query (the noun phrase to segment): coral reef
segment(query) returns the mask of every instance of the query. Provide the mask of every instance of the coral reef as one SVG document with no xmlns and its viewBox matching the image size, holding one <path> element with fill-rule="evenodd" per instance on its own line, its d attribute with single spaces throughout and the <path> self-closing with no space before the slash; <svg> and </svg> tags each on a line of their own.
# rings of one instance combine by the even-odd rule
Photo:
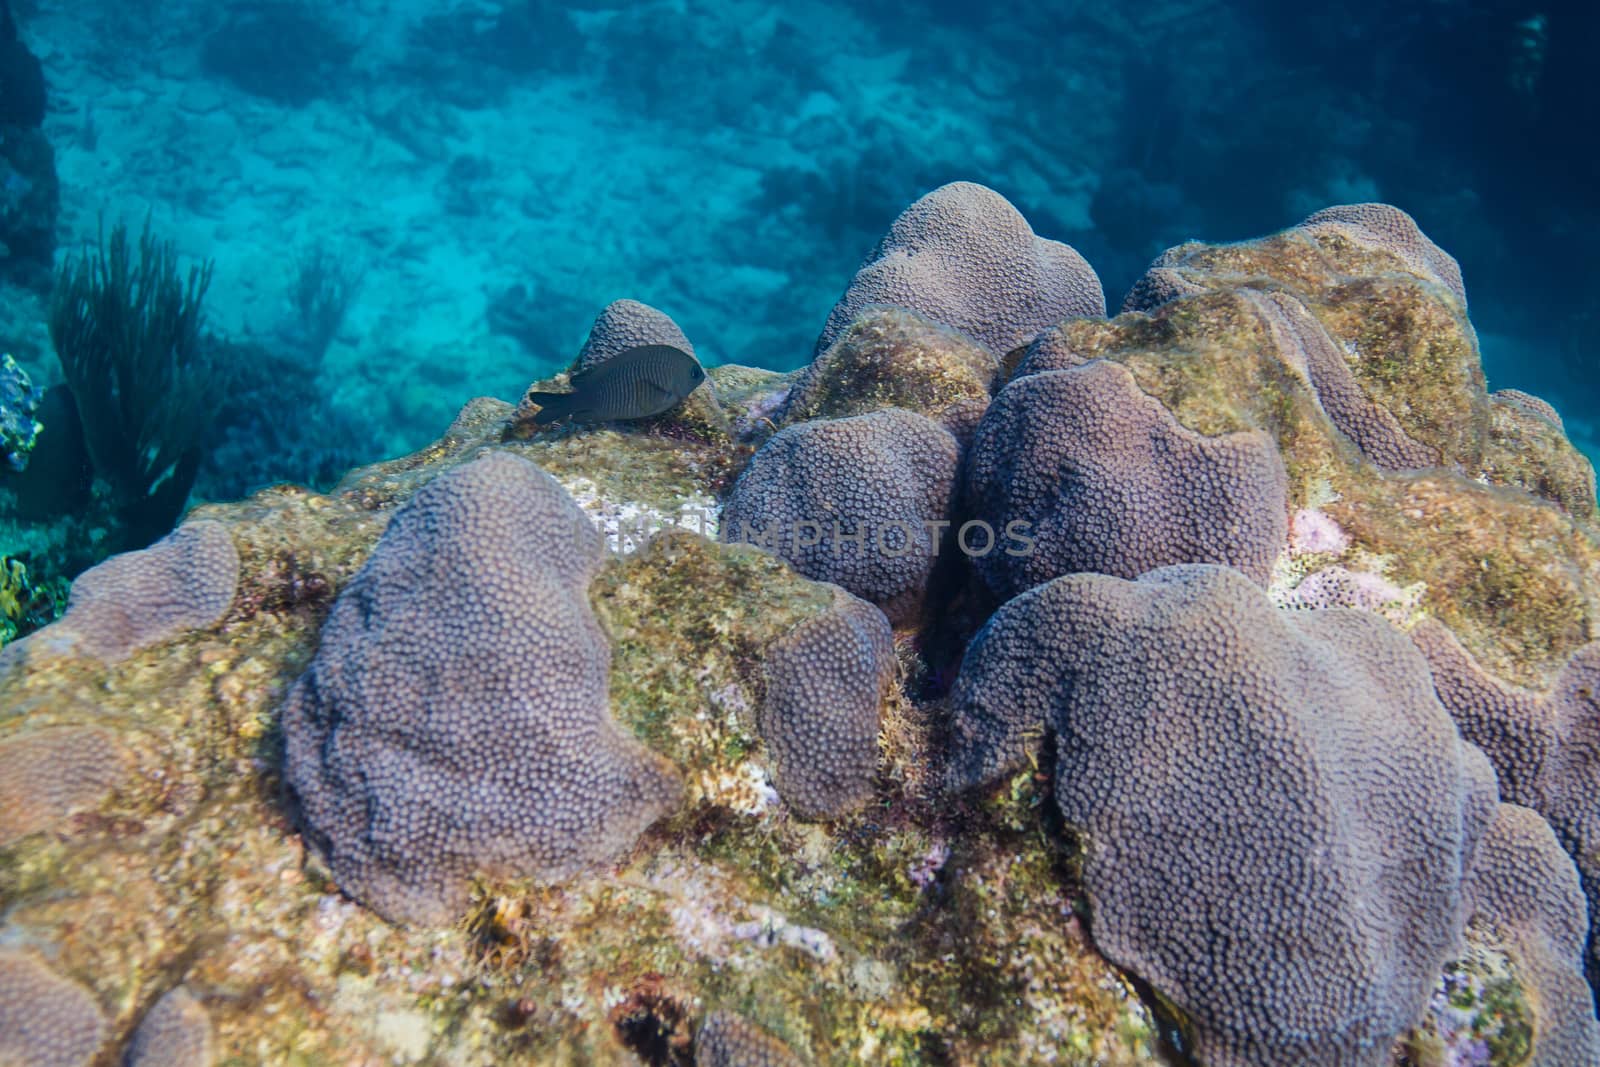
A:
<svg viewBox="0 0 1600 1067">
<path fill-rule="evenodd" d="M 178 986 L 163 995 L 141 1021 L 129 1044 L 125 1060 L 126 1067 L 210 1067 L 214 1062 L 214 1039 L 211 1024 L 203 1006 L 186 988 Z"/>
<path fill-rule="evenodd" d="M 978 427 L 965 482 L 966 512 L 986 518 L 996 529 L 1020 530 L 1032 541 L 1027 552 L 1010 547 L 977 556 L 976 566 L 992 590 L 1004 599 L 1062 574 L 1089 571 L 1131 578 L 1157 567 L 1189 561 L 1230 564 L 1264 584 L 1287 533 L 1287 486 L 1283 463 L 1269 435 L 1256 429 L 1207 437 L 1184 428 L 1160 402 L 1144 394 L 1128 370 L 1105 360 L 1063 370 L 1042 370 L 1034 353 L 991 405 Z"/>
<path fill-rule="evenodd" d="M 695 1043 L 695 1067 L 800 1067 L 802 1061 L 785 1046 L 770 1035 L 730 1012 L 712 1012 L 705 1020 L 697 1033 Z"/>
<path fill-rule="evenodd" d="M 678 801 L 677 775 L 616 729 L 607 712 L 608 648 L 583 596 L 602 555 L 599 534 L 555 480 L 525 459 L 502 454 L 483 457 L 434 480 L 396 514 L 368 562 L 338 596 L 311 667 L 291 691 L 283 709 L 287 780 L 302 808 L 310 836 L 326 854 L 341 888 L 386 917 L 421 922 L 449 921 L 465 906 L 469 879 L 477 872 L 553 879 L 620 854 Z"/>
<path fill-rule="evenodd" d="M 1590 915 L 1600 914 L 1600 808 L 1594 799 L 1600 795 L 1600 675 L 1600 642 L 1579 648 L 1546 693 L 1508 686 L 1485 674 L 1447 628 L 1427 620 L 1412 630 L 1412 638 L 1430 661 L 1438 697 L 1455 719 L 1464 737 L 1483 749 L 1497 770 L 1503 798 L 1535 810 L 1546 819 L 1577 866 Z M 1585 968 L 1600 1003 L 1600 937 L 1590 930 Z"/>
<path fill-rule="evenodd" d="M 1484 385 L 1475 336 L 1461 299 L 1422 257 L 1409 261 L 1351 224 L 1324 222 L 1233 245 L 1182 245 L 1166 253 L 1127 302 L 1135 310 L 1108 321 L 1073 318 L 1040 333 L 1006 390 L 1038 377 L 1101 361 L 1116 363 L 1184 429 L 1216 443 L 1240 432 L 1262 432 L 1274 442 L 1287 475 L 1287 513 L 1317 512 L 1347 539 L 1342 550 L 1294 561 L 1298 571 L 1273 577 L 1294 584 L 1327 566 L 1379 577 L 1398 590 L 1417 589 L 1416 611 L 1445 623 L 1489 670 L 1518 683 L 1545 682 L 1594 631 L 1592 583 L 1600 562 L 1588 524 L 1595 514 L 1593 470 L 1553 424 L 1515 404 L 1491 399 Z M 997 420 L 1006 406 L 997 401 L 985 418 Z"/>
<path fill-rule="evenodd" d="M 1372 1064 L 1414 1021 L 1459 932 L 1462 878 L 1494 807 L 1494 778 L 1481 754 L 1462 743 L 1432 693 L 1426 664 L 1401 634 L 1371 615 L 1344 611 L 1282 613 L 1241 573 L 1221 566 L 1187 565 L 1151 571 L 1135 583 L 1104 575 L 1065 576 L 1008 602 L 973 641 L 952 698 L 952 781 L 968 787 L 994 780 L 1035 758 L 1044 736 L 1054 738 L 1056 800 L 1066 824 L 1087 838 L 1083 881 L 1091 903 L 1094 942 L 1112 959 L 1151 984 L 1204 1064 Z"/>
<path fill-rule="evenodd" d="M 425 449 L 351 472 L 326 492 L 276 485 L 240 502 L 202 504 L 170 539 L 84 576 L 67 617 L 8 649 L 0 678 L 0 1042 L 25 1040 L 21 1058 L 279 1063 L 1026 1064 L 1582 1062 L 1594 1025 L 1582 981 L 1593 713 L 1588 679 L 1600 592 L 1592 471 L 1536 399 L 1487 393 L 1460 288 L 1442 256 L 1390 209 L 1339 210 L 1254 242 L 1175 249 L 1151 274 L 1143 309 L 1104 320 L 1071 260 L 991 194 L 959 185 L 913 207 L 865 266 L 810 366 L 794 374 L 718 365 L 682 408 L 639 422 L 541 429 L 510 403 L 476 399 Z M 733 542 L 758 514 L 768 521 L 906 522 L 922 554 L 821 558 Z M 1056 570 L 990 584 L 971 529 L 1006 515 L 1075 532 L 1077 557 L 1042 537 L 1032 545 Z M 660 312 L 626 301 L 602 312 L 584 352 L 687 337 Z"/>
<path fill-rule="evenodd" d="M 239 557 L 227 529 L 215 522 L 191 521 L 148 548 L 115 556 L 84 573 L 74 582 L 66 614 L 47 631 L 11 645 L 0 658 L 0 669 L 30 657 L 69 655 L 91 657 L 109 665 L 185 631 L 207 627 L 220 622 L 233 603 L 238 583 Z"/>
<path fill-rule="evenodd" d="M 67 725 L 46 727 L 24 733 L 0 736 L 0 847 L 28 835 L 64 824 L 74 812 L 94 809 L 129 775 L 128 757 L 115 733 L 97 725 Z"/>
<path fill-rule="evenodd" d="M 91 993 L 82 986 L 55 973 L 32 954 L 5 947 L 0 950 L 0 1062 L 39 1067 L 89 1067 L 104 1038 L 107 1024 Z"/>
<path fill-rule="evenodd" d="M 948 431 L 924 416 L 893 407 L 863 415 L 798 423 L 778 432 L 755 454 L 728 496 L 722 516 L 722 539 L 760 544 L 785 558 L 807 577 L 833 583 L 877 605 L 897 623 L 915 620 L 920 612 L 952 507 L 959 463 L 959 448 Z"/>
<path fill-rule="evenodd" d="M 1509 951 L 1533 1017 L 1532 1046 L 1527 1062 L 1538 1064 L 1600 1063 L 1600 1027 L 1583 973 L 1586 911 L 1577 873 L 1547 823 L 1533 810 L 1513 804 L 1502 804 L 1474 854 L 1472 874 L 1466 889 L 1471 913 L 1485 921 Z"/>
<path fill-rule="evenodd" d="M 861 311 L 874 303 L 902 307 L 976 338 L 998 358 L 1030 342 L 1038 331 L 1070 316 L 1104 316 L 1106 304 L 1100 282 L 1091 267 L 1069 246 L 1037 236 L 1016 208 L 993 190 L 968 182 L 955 182 L 930 192 L 902 212 L 859 270 L 830 314 L 815 348 L 818 355 L 832 345 Z"/>
<path fill-rule="evenodd" d="M 886 619 L 875 607 L 840 591 L 834 609 L 799 626 L 771 646 L 765 655 L 766 697 L 758 718 L 758 730 L 775 758 L 774 783 L 780 796 L 800 815 L 808 817 L 839 817 L 869 799 L 877 761 L 880 712 L 895 670 L 892 632 Z"/>
</svg>

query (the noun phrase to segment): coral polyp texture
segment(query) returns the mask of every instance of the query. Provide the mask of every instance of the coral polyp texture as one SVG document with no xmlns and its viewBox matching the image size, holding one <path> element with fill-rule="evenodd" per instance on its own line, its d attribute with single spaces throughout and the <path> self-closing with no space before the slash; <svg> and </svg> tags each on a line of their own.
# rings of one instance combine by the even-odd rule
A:
<svg viewBox="0 0 1600 1067">
<path fill-rule="evenodd" d="M 953 781 L 980 785 L 1022 765 L 1044 735 L 1055 738 L 1055 796 L 1063 819 L 1085 837 L 1084 881 L 1095 942 L 1108 956 L 1155 987 L 1205 1064 L 1378 1064 L 1417 1016 L 1461 929 L 1461 881 L 1496 801 L 1494 778 L 1482 755 L 1462 742 L 1432 692 L 1426 663 L 1402 634 L 1372 615 L 1348 611 L 1284 613 L 1237 570 L 1187 564 L 1151 572 L 1136 582 L 1096 574 L 1063 577 L 1008 602 L 974 640 L 953 696 Z"/>
<path fill-rule="evenodd" d="M 151 1008 L 134 1033 L 127 1052 L 126 1067 L 210 1067 L 215 1061 L 213 1031 L 203 1005 L 183 987 L 179 986 L 164 994 Z"/>
<path fill-rule="evenodd" d="M 1488 933 L 1507 949 L 1524 980 L 1524 988 L 1535 1023 L 1529 1064 L 1600 1064 L 1600 1027 L 1583 973 L 1586 910 L 1577 873 L 1548 824 L 1534 810 L 1514 804 L 1501 804 L 1474 857 L 1467 893 L 1471 913 L 1489 926 Z"/>
<path fill-rule="evenodd" d="M 1549 823 L 1576 864 L 1592 917 L 1600 912 L 1600 744 L 1600 642 L 1588 644 L 1574 654 L 1546 692 L 1534 691 L 1505 684 L 1485 673 L 1447 629 L 1429 620 L 1414 629 L 1411 636 L 1430 661 L 1437 693 L 1466 738 L 1482 748 L 1496 768 L 1503 798 L 1538 811 Z M 1588 978 L 1600 999 L 1600 940 L 1591 929 L 1586 960 Z"/>
<path fill-rule="evenodd" d="M 695 356 L 695 349 L 680 327 L 664 312 L 636 300 L 620 299 L 608 304 L 597 317 L 574 364 L 574 371 L 587 370 L 626 350 L 645 345 L 670 345 Z"/>
<path fill-rule="evenodd" d="M 1025 530 L 1033 543 L 1030 551 L 993 551 L 977 557 L 976 565 L 991 588 L 1004 599 L 1064 573 L 1091 571 L 1131 578 L 1157 567 L 1189 561 L 1230 564 L 1265 585 L 1287 532 L 1287 478 L 1272 437 L 1255 429 L 1208 437 L 1184 428 L 1158 401 L 1142 393 L 1130 371 L 1112 362 L 1094 361 L 1072 369 L 1034 372 L 1029 366 L 1000 393 L 979 424 L 966 476 L 966 510 L 998 528 Z"/>
<path fill-rule="evenodd" d="M 240 559 L 226 529 L 216 523 L 197 521 L 185 524 L 149 548 L 115 556 L 84 573 L 75 581 L 65 616 L 45 632 L 8 648 L 6 656 L 64 654 L 90 657 L 109 665 L 124 660 L 135 652 L 188 631 L 218 624 L 234 602 Z M 0 670 L 9 661 L 0 656 Z"/>
<path fill-rule="evenodd" d="M 702 1024 L 695 1038 L 695 1067 L 801 1067 L 802 1061 L 779 1040 L 733 1013 L 719 1011 L 711 1013 Z"/>
<path fill-rule="evenodd" d="M 776 434 L 754 455 L 729 494 L 721 518 L 722 539 L 767 545 L 808 578 L 833 583 L 879 606 L 897 623 L 917 617 L 941 547 L 955 536 L 948 529 L 960 459 L 958 443 L 946 429 L 926 417 L 902 409 L 892 408 L 847 418 L 813 420 L 793 425 Z"/>
<path fill-rule="evenodd" d="M 129 771 L 128 758 L 116 733 L 96 725 L 57 725 L 22 732 L 0 733 L 0 845 L 61 824 L 74 812 L 91 809 L 125 779 Z"/>
<path fill-rule="evenodd" d="M 106 1033 L 106 1020 L 90 992 L 77 983 L 57 974 L 31 953 L 0 948 L 0 1063 L 31 1067 L 86 1067 L 93 1062 Z"/>
<path fill-rule="evenodd" d="M 901 213 L 858 271 L 828 318 L 816 347 L 818 354 L 834 343 L 860 311 L 873 304 L 901 307 L 974 337 L 999 358 L 1030 341 L 1038 331 L 1070 316 L 1104 316 L 1105 302 L 1102 285 L 1090 265 L 1070 246 L 1038 236 L 1014 206 L 992 189 L 969 182 L 954 182 L 928 193 Z"/>
<path fill-rule="evenodd" d="M 872 777 L 877 764 L 880 712 L 895 669 L 892 631 L 884 614 L 871 605 L 840 591 L 835 609 L 808 621 L 775 643 L 766 654 L 767 695 L 758 719 L 759 731 L 776 759 L 774 782 L 780 795 L 801 815 L 816 817 L 840 816 L 870 798 Z"/>
<path fill-rule="evenodd" d="M 396 514 L 368 562 L 339 595 L 321 635 L 317 658 L 290 692 L 282 713 L 288 783 L 301 807 L 310 837 L 325 851 L 340 887 L 387 917 L 424 922 L 449 921 L 464 906 L 470 878 L 477 873 L 553 879 L 620 854 L 677 802 L 680 787 L 675 771 L 617 728 L 608 715 L 609 648 L 584 596 L 601 558 L 600 535 L 556 481 L 529 461 L 502 452 L 466 464 L 430 483 Z"/>
<path fill-rule="evenodd" d="M 808 365 L 795 373 L 716 365 L 682 406 L 649 419 L 548 428 L 505 401 L 477 398 L 426 449 L 350 472 L 326 494 L 281 484 L 239 502 L 202 504 L 169 539 L 83 575 L 67 615 L 0 654 L 0 1063 L 169 1064 L 886 1064 L 1525 1065 L 1591 1064 L 1595 826 L 1600 570 L 1593 471 L 1537 397 L 1487 392 L 1459 281 L 1445 258 L 1394 208 L 1340 208 L 1256 241 L 1175 248 L 1108 322 L 1092 274 L 987 189 L 957 184 L 911 206 L 857 276 Z M 601 310 L 579 364 L 647 343 L 690 344 L 660 311 L 622 300 Z"/>
</svg>

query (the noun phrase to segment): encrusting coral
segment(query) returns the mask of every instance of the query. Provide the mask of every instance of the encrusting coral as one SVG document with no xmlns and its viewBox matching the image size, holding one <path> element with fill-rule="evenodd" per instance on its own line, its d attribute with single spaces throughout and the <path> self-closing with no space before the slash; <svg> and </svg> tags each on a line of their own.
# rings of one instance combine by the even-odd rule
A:
<svg viewBox="0 0 1600 1067">
<path fill-rule="evenodd" d="M 23 1065 L 30 1067 L 89 1067 L 104 1040 L 106 1020 L 90 992 L 77 983 L 56 973 L 32 954 L 11 949 L 0 949 L 0 1063 Z"/>
<path fill-rule="evenodd" d="M 1047 736 L 1055 741 L 1055 796 L 1065 822 L 1087 838 L 1083 875 L 1096 943 L 1116 962 L 1150 983 L 1171 1008 L 1206 1065 L 1374 1064 L 1415 1020 L 1460 931 L 1462 877 L 1495 806 L 1494 778 L 1482 754 L 1462 742 L 1432 692 L 1426 663 L 1402 634 L 1374 615 L 1345 611 L 1286 613 L 1232 568 L 1191 564 L 1151 571 L 1135 582 L 1097 573 L 1062 577 L 1009 601 L 972 642 L 952 699 L 952 780 L 963 788 L 990 782 L 1022 766 Z"/>
<path fill-rule="evenodd" d="M 943 525 L 949 524 L 960 458 L 958 444 L 946 429 L 924 416 L 894 407 L 862 415 L 797 423 L 774 435 L 753 457 L 729 493 L 722 515 L 721 538 L 767 546 L 811 579 L 831 582 L 879 606 L 897 623 L 917 618 L 939 551 Z"/>
<path fill-rule="evenodd" d="M 237 552 L 226 528 L 214 522 L 188 522 L 148 548 L 115 556 L 81 574 L 74 583 L 65 616 L 47 630 L 8 647 L 0 657 L 0 670 L 31 657 L 66 654 L 91 657 L 109 665 L 184 632 L 219 623 L 232 605 L 237 588 L 239 564 Z"/>
<path fill-rule="evenodd" d="M 997 529 L 1024 531 L 1031 542 L 1026 552 L 1009 546 L 977 555 L 975 565 L 993 591 L 1004 599 L 1059 575 L 1087 571 L 1133 577 L 1157 567 L 1188 561 L 1230 564 L 1265 585 L 1287 532 L 1287 486 L 1283 463 L 1269 434 L 1254 429 L 1207 437 L 1186 429 L 1157 401 L 1143 394 L 1127 369 L 1105 360 L 1056 371 L 1034 370 L 1031 359 L 999 395 L 978 426 L 965 482 L 966 512 L 987 517 Z"/>
<path fill-rule="evenodd" d="M 341 888 L 388 918 L 445 922 L 465 906 L 469 879 L 477 872 L 554 879 L 619 854 L 679 800 L 677 774 L 611 723 L 607 710 L 609 649 L 586 601 L 587 585 L 601 562 L 601 537 L 556 481 L 527 460 L 500 452 L 461 466 L 432 481 L 397 512 L 366 564 L 336 599 L 311 667 L 290 692 L 283 710 L 287 781 L 304 813 L 309 834 L 326 853 Z"/>
<path fill-rule="evenodd" d="M 1535 1019 L 1529 1063 L 1557 1065 L 1600 1062 L 1600 1027 L 1583 973 L 1585 911 L 1577 872 L 1547 823 L 1533 810 L 1513 804 L 1502 804 L 1475 852 L 1467 896 L 1473 916 L 1482 918 L 1512 955 Z"/>
<path fill-rule="evenodd" d="M 427 449 L 351 472 L 328 494 L 287 486 L 197 509 L 171 538 L 84 575 L 66 617 L 5 651 L 0 677 L 0 1061 L 345 1063 L 960 1064 L 1340 1063 L 1411 1067 L 1469 1053 L 1496 1065 L 1585 1062 L 1595 1027 L 1579 973 L 1593 887 L 1590 653 L 1600 632 L 1594 475 L 1542 401 L 1486 389 L 1458 271 L 1400 211 L 1358 204 L 1254 241 L 1173 249 L 1109 321 L 1092 271 L 989 190 L 961 183 L 934 192 L 903 213 L 832 312 L 812 364 L 793 374 L 722 365 L 678 409 L 641 421 L 542 429 L 511 403 L 475 399 Z M 838 518 L 943 531 L 919 556 L 819 558 L 730 542 L 757 516 L 782 523 Z M 578 363 L 648 342 L 693 348 L 663 313 L 623 300 L 601 312 Z M 1036 558 L 970 559 L 957 531 L 974 519 L 1033 538 Z"/>
<path fill-rule="evenodd" d="M 865 307 L 876 304 L 902 307 L 967 334 L 987 346 L 997 358 L 1030 341 L 1038 331 L 1070 316 L 1104 316 L 1105 300 L 1101 283 L 1088 263 L 1070 246 L 1037 236 L 1016 208 L 991 189 L 969 182 L 954 182 L 929 192 L 903 211 L 857 272 L 827 320 L 815 350 L 820 355 Z"/>
<path fill-rule="evenodd" d="M 126 1055 L 126 1067 L 210 1067 L 215 1061 L 213 1031 L 204 1007 L 185 987 L 179 986 L 167 992 L 153 1005 L 135 1031 Z"/>
</svg>

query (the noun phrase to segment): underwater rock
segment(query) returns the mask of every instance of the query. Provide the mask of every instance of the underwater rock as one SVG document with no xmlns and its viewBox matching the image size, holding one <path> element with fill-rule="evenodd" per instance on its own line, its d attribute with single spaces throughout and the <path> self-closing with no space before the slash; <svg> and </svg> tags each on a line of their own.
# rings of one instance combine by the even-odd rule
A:
<svg viewBox="0 0 1600 1067">
<path fill-rule="evenodd" d="M 0 668 L 23 661 L 23 656 L 68 655 L 88 657 L 112 667 L 138 651 L 220 622 L 233 604 L 239 576 L 239 556 L 226 528 L 214 522 L 191 520 L 146 549 L 115 555 L 84 573 L 74 582 L 66 614 L 60 620 L 0 653 Z"/>
<path fill-rule="evenodd" d="M 24 471 L 41 428 L 40 423 L 33 417 L 42 398 L 26 373 L 9 354 L 0 355 L 0 459 L 9 470 L 0 472 L 7 474 Z"/>
<path fill-rule="evenodd" d="M 1087 571 L 1132 578 L 1159 567 L 1186 562 L 1229 564 L 1264 585 L 1287 534 L 1286 474 L 1272 438 L 1261 430 L 1206 436 L 1184 428 L 1158 401 L 1142 392 L 1128 369 L 1101 360 L 1065 370 L 1035 370 L 1030 357 L 1016 378 L 1002 390 L 980 422 L 965 477 L 965 513 L 986 519 L 995 530 L 1018 531 L 1030 539 L 1026 549 L 1012 545 L 974 557 L 975 567 L 1002 600 L 1063 574 Z"/>
<path fill-rule="evenodd" d="M 0 951 L 0 1063 L 42 1067 L 89 1067 L 107 1035 L 106 1021 L 90 992 L 76 982 L 59 975 L 30 953 L 3 947 Z"/>
<path fill-rule="evenodd" d="M 804 818 L 834 818 L 864 804 L 870 798 L 872 777 L 877 765 L 880 712 L 895 669 L 893 634 L 882 611 L 840 590 L 834 609 L 795 628 L 770 647 L 765 661 L 766 694 L 757 725 L 776 762 L 774 781 L 780 797 Z"/>
<path fill-rule="evenodd" d="M 778 421 L 785 426 L 817 418 L 835 418 L 894 408 L 915 412 L 941 423 L 960 440 L 967 440 L 988 402 L 999 364 L 987 348 L 958 332 L 902 308 L 868 306 L 852 319 L 834 342 L 796 375 Z"/>
<path fill-rule="evenodd" d="M 1041 330 L 1071 316 L 1105 317 L 1103 288 L 1093 270 L 1071 246 L 1037 236 L 1016 208 L 994 190 L 969 182 L 954 182 L 931 191 L 903 211 L 867 258 L 828 317 L 813 354 L 825 352 L 860 312 L 872 304 L 900 307 L 967 334 L 987 346 L 997 359 L 1028 342 Z"/>
<path fill-rule="evenodd" d="M 1416 1021 L 1462 927 L 1461 880 L 1496 801 L 1493 773 L 1480 753 L 1462 742 L 1432 692 L 1426 663 L 1401 633 L 1372 615 L 1346 611 L 1283 612 L 1238 571 L 1206 564 L 1152 570 L 1136 582 L 1088 573 L 1060 578 L 1007 602 L 971 644 L 952 698 L 952 784 L 976 787 L 1025 764 L 1047 735 L 1056 739 L 1055 797 L 1065 824 L 1085 837 L 1084 881 L 1094 941 L 1108 957 L 1152 986 L 1207 1065 L 1381 1064 L 1390 1045 Z"/>
<path fill-rule="evenodd" d="M 1532 1003 L 1533 1047 L 1526 1063 L 1552 1065 L 1600 1063 L 1600 1023 L 1595 1016 L 1591 991 L 1585 982 L 1583 958 L 1589 914 L 1577 873 L 1548 824 L 1534 810 L 1513 804 L 1501 804 L 1476 850 L 1466 891 L 1471 913 L 1486 920 L 1510 950 L 1525 992 Z"/>
<path fill-rule="evenodd" d="M 388 918 L 423 923 L 449 922 L 465 907 L 469 879 L 478 872 L 553 880 L 619 855 L 678 801 L 680 784 L 671 768 L 619 731 L 607 712 L 608 645 L 583 595 L 601 560 L 600 536 L 555 480 L 525 459 L 499 452 L 461 466 L 430 483 L 397 512 L 364 568 L 340 593 L 322 633 L 317 657 L 285 701 L 286 779 L 301 806 L 309 835 L 327 855 L 341 889 Z"/>
<path fill-rule="evenodd" d="M 193 513 L 232 545 L 236 581 L 214 620 L 134 647 L 110 669 L 85 656 L 19 655 L 0 680 L 0 781 L 9 781 L 0 943 L 90 998 L 90 1054 L 110 1063 L 181 987 L 202 1000 L 217 1063 L 586 1062 L 767 1054 L 764 1031 L 802 1063 L 1153 1064 L 1173 1050 L 1267 1048 L 1258 1062 L 1293 1063 L 1298 1032 L 1331 1062 L 1381 1063 L 1396 1028 L 1415 1024 L 1418 1055 L 1454 1024 L 1499 1026 L 1492 1056 L 1561 1055 L 1568 1033 L 1549 1012 L 1574 992 L 1573 874 L 1536 831 L 1466 878 L 1467 846 L 1493 812 L 1486 767 L 1458 737 L 1417 652 L 1388 625 L 1433 618 L 1450 629 L 1539 731 L 1600 628 L 1592 472 L 1536 401 L 1486 394 L 1462 301 L 1423 252 L 1386 249 L 1377 223 L 1329 222 L 1231 246 L 1190 246 L 1170 269 L 1194 289 L 1145 312 L 1051 322 L 1024 353 L 986 351 L 928 309 L 860 308 L 807 372 L 713 366 L 707 413 L 739 436 L 683 418 L 532 433 L 509 403 L 477 399 L 426 449 L 350 472 L 327 494 L 283 485 Z M 874 432 L 811 489 L 859 483 L 850 464 L 896 468 L 902 484 L 929 455 L 940 475 L 904 496 L 959 486 L 962 429 L 987 403 L 993 361 L 1019 395 L 1044 378 L 1119 380 L 1112 422 L 1148 408 L 1160 439 L 1255 440 L 1280 463 L 1286 517 L 1266 589 L 1224 566 L 1057 578 L 1003 605 L 956 674 L 954 661 L 993 599 L 975 585 L 910 573 L 920 629 L 891 640 L 881 611 L 753 546 L 724 543 L 732 489 L 769 437 L 886 425 L 911 443 L 889 464 Z M 566 804 L 589 788 L 551 770 L 613 767 L 623 789 L 662 789 L 639 804 Z M 1084 594 L 1067 606 L 1101 619 L 1079 635 L 1042 617 L 1059 587 L 1160 602 L 1151 616 Z M 0 1031 L 58 1034 L 58 1000 L 32 996 L 0 1005 Z M 526 860 L 567 859 L 610 813 L 617 851 L 551 881 Z M 1583 755 L 1535 747 L 1527 781 L 1582 781 Z M 1412 441 L 1439 465 L 1399 470 L 1387 453 Z M 456 922 L 392 923 L 394 899 Z M 947 792 L 952 740 L 958 769 L 986 786 Z M 555 701 L 570 710 L 559 738 L 538 726 Z M 1126 828 L 1111 819 L 1120 809 L 1158 812 Z M 807 416 L 778 431 L 790 395 Z"/>
<path fill-rule="evenodd" d="M 1234 313 L 1267 320 L 1272 353 L 1313 389 L 1318 407 L 1369 461 L 1391 471 L 1443 466 L 1554 500 L 1574 515 L 1591 516 L 1595 509 L 1593 471 L 1555 425 L 1542 433 L 1494 432 L 1495 413 L 1510 405 L 1490 401 L 1457 267 L 1398 208 L 1367 204 L 1328 209 L 1279 234 L 1231 245 L 1183 244 L 1163 254 L 1130 293 L 1123 310 L 1145 312 L 1171 324 L 1186 317 L 1180 309 L 1163 315 L 1171 302 L 1233 291 L 1247 297 L 1253 309 Z M 1064 324 L 1055 346 L 1081 352 L 1095 350 L 1089 335 Z M 1203 299 L 1190 305 L 1190 313 L 1213 305 Z"/>
<path fill-rule="evenodd" d="M 1498 774 L 1503 799 L 1535 810 L 1547 821 L 1577 866 L 1590 917 L 1600 913 L 1600 766 L 1600 642 L 1588 644 L 1575 653 L 1547 691 L 1538 692 L 1504 684 L 1483 671 L 1450 631 L 1431 619 L 1417 626 L 1410 636 L 1430 662 L 1436 693 L 1466 739 L 1484 750 Z M 1600 931 L 1591 920 L 1585 969 L 1600 1004 Z"/>
<path fill-rule="evenodd" d="M 942 426 L 918 414 L 893 408 L 847 418 L 815 420 L 789 426 L 766 442 L 742 472 L 726 500 L 721 522 L 721 540 L 756 544 L 775 552 L 808 578 L 834 583 L 883 609 L 897 626 L 917 620 L 942 543 L 946 538 L 959 464 L 958 443 Z"/>
</svg>

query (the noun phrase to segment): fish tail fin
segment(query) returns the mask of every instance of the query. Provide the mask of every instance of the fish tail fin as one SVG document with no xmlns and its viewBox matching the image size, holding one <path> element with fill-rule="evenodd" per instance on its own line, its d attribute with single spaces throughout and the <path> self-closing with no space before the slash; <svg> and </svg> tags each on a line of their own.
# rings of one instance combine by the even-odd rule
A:
<svg viewBox="0 0 1600 1067">
<path fill-rule="evenodd" d="M 539 410 L 533 417 L 532 421 L 537 425 L 546 425 L 551 424 L 574 413 L 573 402 L 577 394 L 571 393 L 528 392 L 524 400 L 539 404 Z"/>
</svg>

